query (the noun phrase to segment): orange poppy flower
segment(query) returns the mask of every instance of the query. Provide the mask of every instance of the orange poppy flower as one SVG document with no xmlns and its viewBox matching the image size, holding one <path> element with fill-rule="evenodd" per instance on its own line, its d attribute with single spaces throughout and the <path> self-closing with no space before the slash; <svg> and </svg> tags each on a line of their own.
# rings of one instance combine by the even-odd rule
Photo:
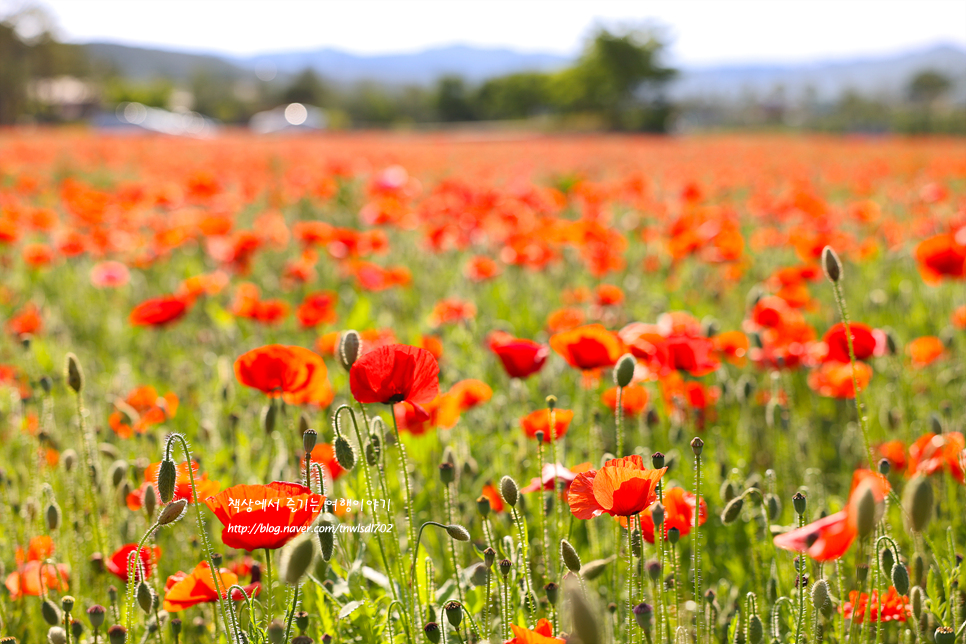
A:
<svg viewBox="0 0 966 644">
<path fill-rule="evenodd" d="M 966 329 L 966 304 L 957 308 L 953 313 L 951 318 L 951 322 L 953 326 L 959 329 Z"/>
<path fill-rule="evenodd" d="M 554 428 L 551 432 L 550 421 L 551 412 L 547 409 L 539 409 L 524 416 L 520 421 L 522 429 L 528 437 L 535 438 L 538 431 L 542 431 L 544 435 L 544 442 L 551 442 L 554 436 L 559 439 L 565 435 L 574 416 L 574 411 L 563 409 L 556 409 L 554 413 Z"/>
<path fill-rule="evenodd" d="M 510 624 L 514 637 L 504 643 L 506 644 L 563 644 L 565 640 L 558 637 L 554 637 L 551 623 L 545 618 L 541 618 L 532 630 L 514 624 Z"/>
<path fill-rule="evenodd" d="M 904 443 L 900 440 L 891 440 L 879 446 L 878 450 L 881 455 L 888 460 L 891 466 L 894 470 L 901 471 L 906 469 L 908 462 L 906 456 Z"/>
<path fill-rule="evenodd" d="M 957 236 L 951 233 L 942 233 L 922 241 L 917 247 L 915 253 L 921 276 L 926 283 L 936 285 L 945 277 L 960 279 L 966 277 L 966 247 L 957 242 Z"/>
<path fill-rule="evenodd" d="M 453 396 L 458 407 L 461 412 L 467 411 L 479 405 L 488 401 L 492 398 L 493 392 L 489 385 L 479 380 L 473 379 L 468 379 L 457 382 L 453 385 L 448 393 Z"/>
<path fill-rule="evenodd" d="M 271 397 L 282 397 L 290 404 L 312 404 L 320 406 L 327 406 L 335 396 L 327 377 L 327 369 L 322 357 L 303 347 L 280 345 L 266 345 L 242 354 L 235 362 L 234 367 L 236 377 L 240 383 L 259 390 Z"/>
<path fill-rule="evenodd" d="M 172 613 L 181 611 L 201 603 L 212 603 L 218 601 L 219 596 L 215 586 L 215 582 L 208 561 L 201 561 L 190 574 L 179 572 L 169 577 L 166 583 L 163 606 L 164 610 Z M 227 588 L 238 583 L 238 576 L 226 568 L 220 568 L 219 573 L 219 582 L 222 593 L 222 598 L 228 598 Z M 257 582 L 245 587 L 246 594 L 250 597 L 257 596 L 261 588 L 261 584 Z M 232 594 L 232 600 L 241 599 L 240 594 L 236 590 Z"/>
<path fill-rule="evenodd" d="M 336 319 L 335 305 L 337 301 L 337 294 L 332 291 L 323 291 L 307 295 L 296 311 L 296 316 L 302 328 L 310 328 L 322 323 L 333 323 Z"/>
<path fill-rule="evenodd" d="M 564 308 L 553 312 L 548 316 L 547 323 L 547 329 L 553 333 L 557 333 L 573 329 L 584 323 L 585 315 L 580 309 L 568 308 Z"/>
<path fill-rule="evenodd" d="M 715 352 L 724 359 L 733 364 L 740 367 L 744 366 L 749 350 L 750 345 L 748 337 L 743 332 L 736 330 L 722 332 L 716 335 L 711 338 Z"/>
<path fill-rule="evenodd" d="M 857 470 L 854 474 L 848 502 L 844 510 L 825 517 L 805 526 L 774 537 L 774 545 L 787 550 L 804 552 L 817 561 L 826 561 L 839 558 L 845 554 L 858 535 L 857 523 L 858 501 L 861 497 L 856 491 L 867 486 L 871 489 L 877 503 L 881 503 L 891 488 L 885 477 L 869 470 Z"/>
<path fill-rule="evenodd" d="M 500 274 L 500 270 L 498 265 L 495 261 L 488 257 L 482 256 L 477 256 L 470 259 L 467 263 L 464 270 L 464 275 L 470 280 L 476 282 L 483 282 L 494 278 Z"/>
<path fill-rule="evenodd" d="M 484 497 L 489 500 L 491 511 L 495 513 L 501 513 L 504 509 L 504 504 L 502 496 L 492 483 L 487 483 L 482 490 L 481 497 Z"/>
<path fill-rule="evenodd" d="M 571 484 L 578 474 L 589 471 L 593 468 L 589 462 L 585 462 L 568 469 L 559 463 L 555 465 L 548 463 L 544 465 L 540 477 L 534 477 L 529 484 L 521 489 L 521 493 L 529 493 L 541 490 L 549 491 L 559 487 L 557 481 L 563 482 L 562 497 L 565 501 Z"/>
<path fill-rule="evenodd" d="M 12 336 L 37 335 L 42 332 L 44 324 L 38 307 L 32 303 L 28 303 L 10 318 L 7 320 L 6 329 Z"/>
<path fill-rule="evenodd" d="M 947 469 L 960 484 L 966 484 L 966 472 L 964 472 L 964 449 L 966 449 L 966 439 L 961 432 L 949 432 L 939 435 L 929 432 L 917 439 L 909 448 L 909 463 L 907 475 L 911 476 L 916 473 L 931 475 Z"/>
<path fill-rule="evenodd" d="M 945 355 L 945 348 L 942 342 L 938 337 L 932 336 L 926 336 L 915 339 L 906 346 L 906 352 L 910 356 L 913 368 L 922 368 L 928 366 Z"/>
<path fill-rule="evenodd" d="M 600 284 L 595 291 L 596 300 L 598 305 L 603 306 L 614 306 L 623 302 L 625 297 L 622 289 L 614 285 L 608 284 Z"/>
<path fill-rule="evenodd" d="M 863 391 L 868 385 L 874 372 L 870 366 L 862 362 L 855 362 L 855 383 L 853 383 L 852 365 L 849 363 L 827 362 L 810 372 L 807 379 L 809 387 L 821 396 L 845 399 L 851 399 L 855 397 L 855 384 L 857 384 L 859 391 Z"/>
<path fill-rule="evenodd" d="M 455 324 L 475 318 L 477 310 L 474 303 L 454 298 L 450 298 L 438 301 L 429 317 L 429 322 L 432 327 L 437 327 L 447 324 Z"/>
<path fill-rule="evenodd" d="M 607 461 L 600 470 L 592 470 L 579 474 L 572 483 L 568 496 L 569 505 L 574 516 L 579 519 L 589 519 L 605 513 L 615 516 L 631 516 L 642 512 L 657 500 L 656 485 L 663 476 L 667 468 L 655 470 L 645 468 L 642 457 L 636 455 Z"/>
<path fill-rule="evenodd" d="M 665 511 L 663 527 L 663 536 L 666 541 L 668 532 L 672 528 L 678 528 L 682 537 L 688 535 L 693 526 L 696 501 L 696 496 L 679 487 L 670 487 L 663 492 L 663 504 Z M 651 514 L 652 506 L 645 510 L 640 517 L 642 537 L 652 545 L 655 541 L 655 528 Z M 702 497 L 699 515 L 699 524 L 703 525 L 707 519 L 707 504 Z M 621 518 L 621 525 L 626 528 L 627 522 L 626 518 Z"/>
<path fill-rule="evenodd" d="M 579 327 L 553 335 L 550 339 L 550 347 L 564 358 L 573 367 L 583 370 L 597 369 L 614 365 L 624 350 L 624 344 L 615 333 L 607 330 L 600 324 L 592 324 Z"/>
<path fill-rule="evenodd" d="M 443 356 L 443 345 L 441 340 L 438 336 L 432 335 L 423 335 L 420 339 L 418 346 L 429 351 L 438 361 Z"/>
<path fill-rule="evenodd" d="M 298 484 L 278 481 L 265 485 L 236 485 L 206 499 L 205 503 L 223 524 L 222 539 L 225 546 L 250 551 L 257 549 L 277 549 L 299 534 L 299 530 L 312 523 L 323 507 L 326 497 L 311 492 L 310 488 Z M 273 526 L 278 532 L 256 531 L 257 526 Z"/>
<path fill-rule="evenodd" d="M 150 428 L 162 423 L 175 416 L 179 405 L 179 398 L 172 392 L 166 393 L 163 397 L 159 397 L 155 388 L 150 386 L 143 386 L 133 389 L 127 396 L 123 405 L 119 402 L 115 403 L 116 409 L 109 417 L 109 426 L 121 438 L 129 438 L 135 433 L 143 434 Z"/>
<path fill-rule="evenodd" d="M 36 560 L 31 560 L 22 565 L 15 571 L 10 573 L 5 580 L 5 585 L 10 594 L 10 599 L 14 602 L 24 595 L 33 596 L 40 596 L 42 591 L 54 590 L 65 593 L 68 589 L 69 567 L 65 564 L 49 564 Z"/>
<path fill-rule="evenodd" d="M 633 416 L 637 416 L 646 410 L 649 399 L 649 395 L 647 389 L 641 386 L 632 384 L 624 388 L 621 397 L 621 403 L 624 415 Z M 613 411 L 616 411 L 618 387 L 613 387 L 602 393 L 602 402 Z"/>
<path fill-rule="evenodd" d="M 844 603 L 842 610 L 845 619 L 856 619 L 857 623 L 862 623 L 865 619 L 867 611 L 871 622 L 906 621 L 906 616 L 911 613 L 912 608 L 907 595 L 900 596 L 894 586 L 890 586 L 880 603 L 877 589 L 873 590 L 870 607 L 868 594 L 853 590 L 849 594 L 849 601 Z"/>
<path fill-rule="evenodd" d="M 182 297 L 171 295 L 147 300 L 137 305 L 131 312 L 129 316 L 129 322 L 135 326 L 151 326 L 162 327 L 176 321 L 185 315 L 189 308 L 189 303 Z"/>
</svg>

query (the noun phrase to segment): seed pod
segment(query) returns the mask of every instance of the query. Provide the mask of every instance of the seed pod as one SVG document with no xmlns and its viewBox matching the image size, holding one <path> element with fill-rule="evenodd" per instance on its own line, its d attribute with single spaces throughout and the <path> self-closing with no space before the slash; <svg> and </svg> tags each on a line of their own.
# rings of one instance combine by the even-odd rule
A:
<svg viewBox="0 0 966 644">
<path fill-rule="evenodd" d="M 512 507 L 516 506 L 518 499 L 518 485 L 512 477 L 508 476 L 504 476 L 501 480 L 500 485 L 501 494 L 504 500 Z"/>
<path fill-rule="evenodd" d="M 831 282 L 835 283 L 839 282 L 842 276 L 842 269 L 841 262 L 835 251 L 829 246 L 825 246 L 822 252 L 822 262 L 823 270 L 826 276 Z"/>
<path fill-rule="evenodd" d="M 292 638 L 291 644 L 314 644 L 314 640 L 310 637 L 302 633 Z M 241 644 L 247 644 L 247 640 L 245 640 L 245 635 L 243 631 L 239 633 L 243 640 Z"/>
<path fill-rule="evenodd" d="M 447 461 L 440 464 L 438 467 L 440 479 L 444 485 L 449 485 L 455 481 L 455 466 L 450 462 Z"/>
<path fill-rule="evenodd" d="M 65 375 L 68 386 L 76 393 L 80 394 L 84 387 L 85 380 L 83 370 L 75 354 L 73 353 L 68 353 L 65 358 Z"/>
<path fill-rule="evenodd" d="M 877 468 L 878 471 L 881 475 L 886 476 L 890 473 L 891 469 L 891 465 L 888 459 L 883 458 L 878 461 Z"/>
<path fill-rule="evenodd" d="M 488 517 L 491 511 L 491 504 L 489 498 L 482 495 L 476 499 L 477 509 L 480 515 L 484 517 Z"/>
<path fill-rule="evenodd" d="M 47 507 L 45 516 L 47 527 L 49 531 L 54 531 L 58 529 L 61 523 L 61 511 L 59 507 L 56 503 L 50 503 Z"/>
<path fill-rule="evenodd" d="M 668 530 L 667 535 L 667 541 L 673 545 L 679 541 L 680 537 L 680 529 L 676 527 L 673 527 Z"/>
<path fill-rule="evenodd" d="M 304 535 L 296 538 L 283 549 L 280 560 L 280 576 L 288 585 L 296 586 L 308 571 L 315 557 L 315 549 L 312 540 Z"/>
<path fill-rule="evenodd" d="M 633 608 L 633 612 L 638 625 L 646 634 L 651 632 L 653 612 L 653 607 L 646 603 L 640 603 Z"/>
<path fill-rule="evenodd" d="M 42 616 L 49 625 L 54 626 L 59 625 L 63 619 L 60 610 L 53 601 L 48 598 L 43 601 L 42 606 Z"/>
<path fill-rule="evenodd" d="M 955 631 L 950 627 L 942 626 L 936 629 L 934 636 L 936 644 L 953 644 L 955 641 Z"/>
<path fill-rule="evenodd" d="M 170 525 L 181 519 L 185 513 L 188 504 L 186 499 L 178 499 L 164 507 L 158 519 L 158 526 L 165 526 Z"/>
<path fill-rule="evenodd" d="M 813 605 L 816 610 L 820 610 L 824 607 L 825 603 L 829 601 L 829 591 L 827 581 L 824 579 L 819 579 L 813 584 L 812 588 L 811 597 Z"/>
<path fill-rule="evenodd" d="M 581 569 L 581 561 L 579 555 L 571 543 L 565 539 L 562 539 L 560 545 L 560 554 L 562 559 L 568 570 L 574 573 L 580 573 Z"/>
<path fill-rule="evenodd" d="M 429 622 L 424 627 L 424 631 L 428 640 L 433 644 L 438 644 L 441 640 L 441 630 L 437 622 Z"/>
<path fill-rule="evenodd" d="M 362 344 L 360 335 L 354 330 L 347 330 L 342 333 L 340 337 L 338 349 L 338 358 L 341 365 L 346 371 L 350 371 L 360 354 Z"/>
<path fill-rule="evenodd" d="M 157 493 L 154 485 L 147 485 L 144 490 L 142 504 L 148 517 L 150 517 L 154 515 L 157 508 Z"/>
<path fill-rule="evenodd" d="M 793 497 L 793 506 L 796 513 L 800 516 L 804 515 L 807 508 L 807 500 L 805 496 L 802 492 L 797 492 Z"/>
<path fill-rule="evenodd" d="M 463 609 L 460 603 L 455 601 L 450 601 L 445 604 L 443 608 L 447 619 L 452 626 L 457 629 L 459 628 L 463 617 Z"/>
<path fill-rule="evenodd" d="M 161 463 L 159 467 L 157 482 L 157 490 L 162 504 L 166 504 L 170 503 L 173 497 L 177 476 L 177 470 L 174 461 L 166 457 Z"/>
<path fill-rule="evenodd" d="M 750 644 L 760 644 L 763 638 L 764 632 L 762 621 L 757 614 L 753 614 L 748 621 L 747 634 L 746 640 Z"/>
<path fill-rule="evenodd" d="M 501 574 L 505 581 L 509 574 L 512 570 L 513 566 L 512 562 L 508 559 L 504 559 L 500 561 L 499 567 Z"/>
<path fill-rule="evenodd" d="M 921 475 L 916 475 L 907 484 L 904 495 L 903 504 L 909 516 L 912 530 L 922 532 L 928 523 L 932 515 L 934 500 L 932 485 L 928 479 Z"/>
<path fill-rule="evenodd" d="M 352 470 L 355 464 L 355 453 L 351 443 L 344 436 L 340 435 L 336 437 L 334 444 L 334 449 L 337 461 L 344 470 Z"/>
<path fill-rule="evenodd" d="M 495 561 L 496 551 L 492 547 L 488 547 L 483 551 L 484 559 L 484 563 L 487 568 L 492 568 Z"/>
<path fill-rule="evenodd" d="M 627 387 L 632 382 L 636 365 L 636 360 L 634 356 L 630 354 L 624 354 L 618 361 L 614 370 L 614 376 L 615 384 L 621 388 Z"/>
<path fill-rule="evenodd" d="M 696 457 L 701 455 L 704 445 L 704 441 L 699 437 L 695 437 L 690 444 L 693 452 Z"/>
<path fill-rule="evenodd" d="M 104 621 L 106 613 L 105 607 L 101 605 L 93 605 L 87 609 L 88 618 L 92 627 L 95 631 L 98 630 Z"/>
<path fill-rule="evenodd" d="M 61 598 L 61 607 L 64 611 L 64 612 L 69 614 L 72 611 L 75 604 L 75 597 L 68 595 Z"/>
<path fill-rule="evenodd" d="M 316 445 L 318 436 L 317 432 L 314 429 L 308 428 L 302 432 L 303 448 L 306 454 L 311 454 Z"/>
<path fill-rule="evenodd" d="M 309 615 L 305 610 L 296 612 L 294 617 L 296 626 L 302 634 L 307 628 L 309 624 Z"/>
<path fill-rule="evenodd" d="M 67 634 L 65 629 L 59 626 L 53 626 L 48 630 L 47 637 L 48 644 L 66 644 L 67 640 Z"/>
<path fill-rule="evenodd" d="M 733 499 L 727 504 L 722 512 L 721 517 L 722 523 L 725 525 L 731 525 L 739 516 L 743 506 L 743 496 L 738 496 Z"/>
<path fill-rule="evenodd" d="M 652 462 L 653 469 L 662 469 L 665 465 L 665 455 L 660 452 L 653 453 L 651 458 Z"/>
<path fill-rule="evenodd" d="M 447 525 L 445 529 L 447 533 L 452 539 L 463 542 L 468 542 L 470 539 L 470 535 L 466 528 L 457 524 L 450 524 L 452 525 Z"/>
<path fill-rule="evenodd" d="M 146 582 L 142 581 L 137 585 L 136 596 L 137 602 L 141 608 L 146 614 L 150 614 L 151 612 L 154 601 L 154 594 L 150 586 Z"/>
<path fill-rule="evenodd" d="M 892 584 L 900 596 L 909 593 L 910 581 L 907 569 L 901 563 L 897 563 L 892 566 L 891 574 Z"/>
<path fill-rule="evenodd" d="M 648 576 L 652 581 L 657 581 L 660 577 L 662 573 L 662 566 L 660 561 L 656 559 L 651 559 L 645 565 L 645 569 Z"/>
<path fill-rule="evenodd" d="M 127 629 L 120 625 L 115 624 L 108 629 L 108 635 L 110 644 L 125 644 L 127 637 Z"/>
</svg>

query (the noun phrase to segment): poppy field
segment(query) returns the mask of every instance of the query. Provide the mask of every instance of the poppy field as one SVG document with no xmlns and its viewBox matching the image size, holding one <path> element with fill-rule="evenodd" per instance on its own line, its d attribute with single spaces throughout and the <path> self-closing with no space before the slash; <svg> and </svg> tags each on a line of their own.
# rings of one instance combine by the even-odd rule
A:
<svg viewBox="0 0 966 644">
<path fill-rule="evenodd" d="M 730 135 L 679 138 L 372 133 L 266 138 L 230 132 L 210 141 L 17 128 L 0 134 L 0 643 L 242 642 L 740 644 L 966 644 L 966 145 L 961 140 Z"/>
</svg>

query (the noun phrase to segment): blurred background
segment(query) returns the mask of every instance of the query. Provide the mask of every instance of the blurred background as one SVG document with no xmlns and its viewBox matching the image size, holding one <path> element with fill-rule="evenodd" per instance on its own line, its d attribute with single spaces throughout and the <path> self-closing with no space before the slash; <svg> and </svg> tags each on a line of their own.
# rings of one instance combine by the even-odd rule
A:
<svg viewBox="0 0 966 644">
<path fill-rule="evenodd" d="M 715 130 L 800 130 L 826 132 L 966 134 L 966 0 L 816 0 L 545 1 L 314 1 L 0 0 L 0 124 L 82 124 L 120 132 L 150 131 L 189 136 L 209 136 L 222 128 L 241 127 L 265 134 L 308 130 L 382 128 L 682 133 Z"/>
</svg>

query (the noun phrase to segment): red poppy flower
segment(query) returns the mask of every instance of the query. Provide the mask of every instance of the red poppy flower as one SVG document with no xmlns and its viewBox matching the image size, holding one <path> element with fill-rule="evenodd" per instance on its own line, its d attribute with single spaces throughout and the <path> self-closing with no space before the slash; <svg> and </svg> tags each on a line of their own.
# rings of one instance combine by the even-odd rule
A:
<svg viewBox="0 0 966 644">
<path fill-rule="evenodd" d="M 490 503 L 491 512 L 499 513 L 504 510 L 504 504 L 502 496 L 492 483 L 487 483 L 482 490 L 481 497 L 486 498 Z"/>
<path fill-rule="evenodd" d="M 858 535 L 857 522 L 857 502 L 860 496 L 855 492 L 861 487 L 869 486 L 877 503 L 881 503 L 891 488 L 885 477 L 869 470 L 857 470 L 853 477 L 853 481 L 846 509 L 818 520 L 805 526 L 785 533 L 774 538 L 775 545 L 786 550 L 804 552 L 817 561 L 825 561 L 839 558 L 845 554 Z"/>
<path fill-rule="evenodd" d="M 943 233 L 924 240 L 917 246 L 915 254 L 923 280 L 930 284 L 937 284 L 945 277 L 960 279 L 966 276 L 966 247 L 958 242 L 957 235 L 950 233 Z"/>
<path fill-rule="evenodd" d="M 630 385 L 622 389 L 621 396 L 621 405 L 623 409 L 623 413 L 629 416 L 637 416 L 643 412 L 647 407 L 649 396 L 647 389 L 638 385 Z M 613 411 L 616 411 L 618 388 L 613 386 L 602 394 L 602 402 Z"/>
<path fill-rule="evenodd" d="M 42 561 L 52 556 L 56 550 L 52 539 L 48 536 L 42 535 L 30 539 L 26 552 L 22 547 L 18 546 L 15 553 L 15 559 L 18 566 L 30 561 Z"/>
<path fill-rule="evenodd" d="M 458 382 L 453 385 L 447 395 L 452 396 L 457 407 L 460 412 L 464 412 L 488 401 L 492 398 L 493 392 L 490 386 L 480 380 L 472 379 L 466 379 Z"/>
<path fill-rule="evenodd" d="M 334 481 L 341 477 L 345 472 L 335 457 L 334 446 L 328 443 L 320 443 L 315 446 L 311 453 L 311 461 L 314 463 L 321 463 L 324 467 L 332 481 Z M 310 469 L 310 474 L 316 482 L 317 480 L 317 475 L 314 466 Z M 304 471 L 305 460 L 303 456 L 301 467 L 302 471 Z"/>
<path fill-rule="evenodd" d="M 905 452 L 905 444 L 900 440 L 891 440 L 879 446 L 878 450 L 881 455 L 888 460 L 892 468 L 897 471 L 901 471 L 906 469 L 908 462 Z"/>
<path fill-rule="evenodd" d="M 495 338 L 489 343 L 490 349 L 497 355 L 509 377 L 514 378 L 526 378 L 540 371 L 543 367 L 549 354 L 549 347 L 531 340 L 504 336 Z"/>
<path fill-rule="evenodd" d="M 107 570 L 123 581 L 128 582 L 128 569 L 130 556 L 137 548 L 137 544 L 132 543 L 121 547 L 104 563 Z M 141 580 L 141 568 L 143 567 L 144 575 L 143 580 L 151 577 L 154 565 L 159 559 L 161 555 L 160 547 L 141 546 L 140 557 L 141 563 L 135 567 L 136 579 Z"/>
<path fill-rule="evenodd" d="M 872 591 L 871 607 L 868 594 L 857 591 L 849 591 L 849 601 L 844 603 L 842 610 L 845 619 L 855 619 L 857 623 L 862 623 L 865 619 L 867 611 L 871 622 L 906 621 L 906 617 L 912 610 L 908 597 L 904 595 L 900 597 L 895 587 L 891 585 L 880 603 L 877 589 Z"/>
<path fill-rule="evenodd" d="M 322 323 L 333 323 L 336 319 L 335 305 L 337 301 L 337 295 L 331 291 L 323 291 L 307 295 L 297 310 L 296 315 L 302 328 L 310 328 Z"/>
<path fill-rule="evenodd" d="M 966 439 L 961 432 L 948 432 L 941 435 L 929 432 L 917 439 L 909 448 L 909 459 L 908 476 L 918 473 L 931 475 L 947 469 L 960 484 L 966 484 L 966 474 L 964 470 L 963 453 L 966 448 Z"/>
<path fill-rule="evenodd" d="M 489 280 L 499 275 L 500 271 L 499 267 L 495 261 L 490 258 L 483 256 L 477 256 L 472 258 L 468 261 L 464 270 L 464 275 L 470 280 L 476 282 L 481 282 Z"/>
<path fill-rule="evenodd" d="M 605 513 L 615 516 L 631 516 L 642 512 L 656 501 L 656 484 L 663 476 L 667 468 L 655 470 L 645 468 L 641 457 L 636 455 L 607 461 L 600 470 L 592 470 L 579 474 L 571 484 L 568 499 L 571 510 L 577 519 L 589 519 Z"/>
<path fill-rule="evenodd" d="M 551 623 L 545 618 L 541 618 L 532 630 L 514 624 L 510 624 L 514 637 L 506 641 L 505 644 L 562 644 L 566 641 L 561 638 L 553 636 L 553 631 Z"/>
<path fill-rule="evenodd" d="M 665 511 L 663 531 L 665 541 L 670 528 L 677 528 L 682 536 L 686 536 L 693 526 L 696 501 L 696 496 L 679 487 L 672 487 L 665 490 L 663 496 L 663 504 Z M 655 528 L 651 513 L 652 508 L 650 507 L 641 514 L 641 532 L 645 540 L 651 543 L 655 542 Z M 707 518 L 707 504 L 702 497 L 699 515 L 699 521 L 702 526 Z M 626 527 L 626 519 L 622 519 L 621 524 Z"/>
<path fill-rule="evenodd" d="M 335 396 L 327 377 L 327 369 L 321 356 L 303 347 L 279 345 L 266 345 L 243 354 L 236 360 L 234 366 L 236 377 L 240 383 L 259 390 L 273 397 L 281 396 L 290 404 L 313 404 L 326 407 Z"/>
<path fill-rule="evenodd" d="M 38 307 L 32 303 L 28 303 L 10 318 L 8 320 L 6 324 L 6 328 L 9 333 L 14 336 L 35 335 L 39 334 L 43 329 L 43 320 L 40 314 Z"/>
<path fill-rule="evenodd" d="M 222 539 L 225 546 L 250 551 L 257 549 L 277 549 L 299 534 L 298 530 L 310 524 L 322 509 L 326 497 L 311 492 L 310 488 L 298 484 L 278 481 L 265 485 L 236 485 L 206 499 L 205 503 L 223 524 Z M 278 529 L 277 533 L 256 531 L 256 526 L 271 526 Z"/>
<path fill-rule="evenodd" d="M 406 345 L 396 344 L 371 351 L 357 360 L 350 370 L 350 389 L 355 399 L 361 403 L 377 403 L 392 404 L 406 401 L 416 407 L 431 402 L 439 393 L 439 368 L 435 358 L 427 350 Z"/>
<path fill-rule="evenodd" d="M 24 595 L 33 596 L 40 596 L 42 592 L 53 590 L 65 593 L 68 589 L 68 579 L 69 567 L 65 564 L 47 564 L 38 560 L 32 560 L 18 567 L 16 571 L 10 573 L 5 580 L 5 586 L 10 594 L 10 600 L 15 601 Z"/>
<path fill-rule="evenodd" d="M 155 326 L 160 327 L 171 323 L 181 318 L 187 313 L 189 306 L 185 299 L 177 296 L 164 296 L 147 300 L 137 305 L 130 313 L 129 322 L 135 326 Z"/>
<path fill-rule="evenodd" d="M 573 367 L 583 370 L 596 369 L 613 366 L 624 351 L 623 344 L 616 334 L 607 330 L 601 324 L 592 324 L 579 327 L 553 335 L 550 339 L 550 346 Z"/>
<path fill-rule="evenodd" d="M 951 323 L 956 328 L 966 330 L 966 304 L 955 309 L 951 317 Z"/>
<path fill-rule="evenodd" d="M 558 440 L 565 435 L 574 416 L 574 411 L 563 409 L 556 409 L 553 414 L 554 418 L 554 428 L 551 432 L 550 422 L 551 412 L 547 409 L 539 409 L 524 416 L 520 422 L 522 428 L 528 437 L 535 438 L 538 431 L 542 431 L 544 435 L 544 442 L 551 442 L 555 436 Z"/>
<path fill-rule="evenodd" d="M 475 318 L 477 310 L 475 305 L 471 302 L 461 300 L 457 298 L 450 298 L 438 301 L 430 315 L 429 322 L 432 327 L 437 327 L 447 324 L 455 324 Z"/>
<path fill-rule="evenodd" d="M 172 392 L 166 393 L 163 397 L 159 397 L 156 388 L 149 386 L 142 386 L 134 389 L 128 394 L 123 403 L 115 402 L 115 410 L 109 417 L 109 426 L 121 438 L 129 438 L 135 433 L 143 434 L 152 427 L 162 423 L 175 416 L 179 405 L 179 398 Z"/>
<path fill-rule="evenodd" d="M 877 341 L 872 328 L 862 323 L 852 322 L 850 325 L 853 348 L 856 360 L 868 360 L 876 353 Z M 845 324 L 837 323 L 825 334 L 823 341 L 829 346 L 825 361 L 845 363 L 850 362 L 848 342 L 845 331 Z"/>
<path fill-rule="evenodd" d="M 540 477 L 534 477 L 529 484 L 519 490 L 523 493 L 529 493 L 541 490 L 551 491 L 556 487 L 560 487 L 557 482 L 561 481 L 564 483 L 562 492 L 564 500 L 573 480 L 580 474 L 589 471 L 593 468 L 589 462 L 584 462 L 569 469 L 559 464 L 554 465 L 549 463 L 544 464 Z"/>
<path fill-rule="evenodd" d="M 607 284 L 600 284 L 595 291 L 596 300 L 598 305 L 603 306 L 614 306 L 624 302 L 624 291 L 615 285 Z"/>
<path fill-rule="evenodd" d="M 214 579 L 208 561 L 201 561 L 190 574 L 179 572 L 169 577 L 165 586 L 165 592 L 163 606 L 164 610 L 172 613 L 181 611 L 201 603 L 212 603 L 218 601 L 219 596 L 215 586 Z M 227 589 L 238 583 L 238 575 L 223 567 L 219 572 L 219 582 L 222 593 L 222 598 L 227 598 L 228 594 Z M 261 588 L 261 584 L 256 582 L 245 587 L 246 594 L 250 597 L 257 596 Z M 242 600 L 241 594 L 234 590 L 232 600 Z"/>
</svg>

